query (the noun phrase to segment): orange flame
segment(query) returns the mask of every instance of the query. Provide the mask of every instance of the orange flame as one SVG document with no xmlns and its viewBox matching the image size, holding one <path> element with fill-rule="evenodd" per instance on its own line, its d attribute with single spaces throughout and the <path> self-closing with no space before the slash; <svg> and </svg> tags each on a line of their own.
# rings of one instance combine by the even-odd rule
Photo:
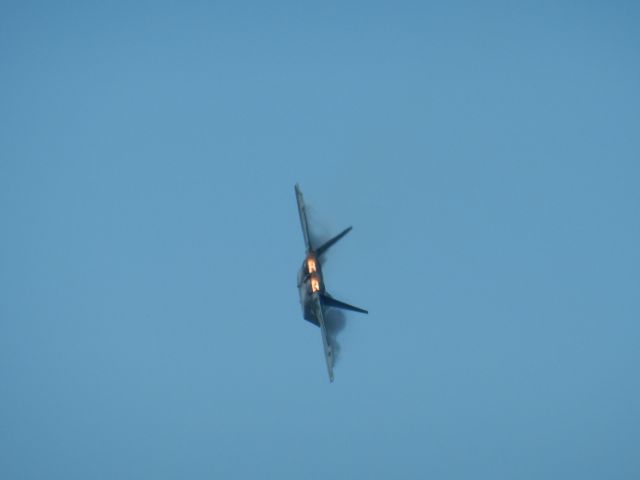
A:
<svg viewBox="0 0 640 480">
<path fill-rule="evenodd" d="M 319 279 L 315 276 L 314 275 L 311 279 L 311 288 L 313 293 L 317 292 L 320 290 L 320 286 Z"/>
<path fill-rule="evenodd" d="M 308 273 L 313 273 L 317 271 L 316 263 L 315 258 L 311 257 L 310 256 L 307 260 L 307 265 Z"/>
</svg>

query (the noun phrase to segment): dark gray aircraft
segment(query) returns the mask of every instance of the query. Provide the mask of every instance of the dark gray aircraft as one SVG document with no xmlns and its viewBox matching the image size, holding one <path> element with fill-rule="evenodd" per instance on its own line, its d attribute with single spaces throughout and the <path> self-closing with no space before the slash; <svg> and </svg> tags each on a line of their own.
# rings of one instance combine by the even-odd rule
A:
<svg viewBox="0 0 640 480">
<path fill-rule="evenodd" d="M 366 310 L 338 301 L 332 297 L 326 292 L 321 267 L 322 257 L 328 250 L 332 246 L 349 232 L 353 227 L 349 227 L 317 248 L 312 245 L 311 238 L 309 231 L 305 206 L 302 193 L 296 184 L 295 189 L 298 208 L 306 249 L 306 256 L 298 275 L 297 282 L 304 319 L 320 327 L 330 382 L 334 381 L 333 368 L 333 351 L 328 339 L 324 312 L 330 307 L 344 309 L 367 314 Z"/>
</svg>

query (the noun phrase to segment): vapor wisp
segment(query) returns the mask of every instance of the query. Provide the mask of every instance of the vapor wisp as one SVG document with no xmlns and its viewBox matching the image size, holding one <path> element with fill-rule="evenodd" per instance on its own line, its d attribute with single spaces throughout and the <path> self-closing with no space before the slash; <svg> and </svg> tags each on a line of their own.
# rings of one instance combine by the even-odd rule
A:
<svg viewBox="0 0 640 480">
<path fill-rule="evenodd" d="M 333 308 L 329 308 L 325 310 L 324 320 L 327 332 L 327 339 L 333 351 L 333 355 L 334 365 L 338 363 L 340 356 L 341 347 L 338 338 L 339 335 L 346 326 L 346 318 L 343 311 Z"/>
</svg>

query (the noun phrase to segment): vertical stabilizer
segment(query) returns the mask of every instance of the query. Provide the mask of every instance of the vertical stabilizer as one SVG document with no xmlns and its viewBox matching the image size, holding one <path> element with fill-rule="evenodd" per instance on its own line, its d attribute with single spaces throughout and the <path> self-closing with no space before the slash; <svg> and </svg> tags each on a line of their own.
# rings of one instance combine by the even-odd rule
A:
<svg viewBox="0 0 640 480">
<path fill-rule="evenodd" d="M 320 256 L 324 254 L 327 250 L 341 239 L 348 233 L 352 230 L 352 227 L 350 226 L 339 234 L 329 240 L 321 246 L 316 250 L 317 255 Z"/>
<path fill-rule="evenodd" d="M 340 301 L 333 298 L 329 294 L 325 293 L 322 297 L 322 302 L 327 306 L 356 312 L 366 314 L 368 314 L 368 311 Z"/>
</svg>

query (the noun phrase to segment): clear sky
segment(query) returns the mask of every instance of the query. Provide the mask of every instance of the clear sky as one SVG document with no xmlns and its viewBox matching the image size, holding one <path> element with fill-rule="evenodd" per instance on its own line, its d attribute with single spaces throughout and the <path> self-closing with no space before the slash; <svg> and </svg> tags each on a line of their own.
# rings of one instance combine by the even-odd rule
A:
<svg viewBox="0 0 640 480">
<path fill-rule="evenodd" d="M 427 479 L 640 479 L 640 273 L 640 7 L 634 2 L 208 2 L 15 2 L 0 4 L 0 479 Z M 295 282 L 304 251 L 292 185 L 300 181 L 317 235 L 327 237 L 352 224 L 355 229 L 333 249 L 324 270 L 327 288 L 337 298 L 371 310 L 369 316 L 347 313 L 335 383 L 328 383 L 319 330 L 302 319 Z"/>
</svg>

